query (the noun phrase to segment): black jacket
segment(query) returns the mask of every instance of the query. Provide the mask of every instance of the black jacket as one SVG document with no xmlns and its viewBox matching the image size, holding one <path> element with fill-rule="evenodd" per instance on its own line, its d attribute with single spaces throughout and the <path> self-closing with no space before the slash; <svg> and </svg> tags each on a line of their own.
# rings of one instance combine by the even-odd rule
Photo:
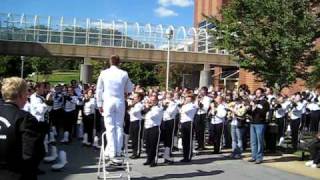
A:
<svg viewBox="0 0 320 180">
<path fill-rule="evenodd" d="M 1 173 L 0 174 L 0 179 L 4 179 L 8 180 L 13 179 L 12 176 L 8 177 L 4 171 L 8 171 L 15 174 L 20 178 L 13 178 L 16 179 L 26 179 L 30 180 L 37 179 L 36 173 L 37 169 L 37 163 L 36 158 L 39 151 L 39 146 L 41 139 L 41 135 L 39 132 L 38 120 L 29 113 L 25 111 L 19 109 L 17 105 L 10 103 L 4 103 L 0 105 L 0 169 Z"/>
<path fill-rule="evenodd" d="M 266 119 L 266 115 L 269 110 L 269 105 L 268 101 L 264 99 L 260 99 L 255 102 L 256 106 L 256 108 L 252 110 L 252 118 L 251 123 L 254 124 L 265 124 L 267 122 Z"/>
</svg>

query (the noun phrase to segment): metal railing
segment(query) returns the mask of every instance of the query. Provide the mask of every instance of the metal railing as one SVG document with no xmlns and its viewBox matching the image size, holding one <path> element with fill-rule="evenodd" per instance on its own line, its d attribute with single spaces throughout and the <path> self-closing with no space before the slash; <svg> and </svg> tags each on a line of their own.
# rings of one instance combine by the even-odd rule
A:
<svg viewBox="0 0 320 180">
<path fill-rule="evenodd" d="M 168 45 L 168 39 L 166 36 L 167 29 L 172 29 L 174 33 L 170 43 L 171 45 L 170 49 L 173 51 L 196 52 L 205 53 L 213 53 L 224 54 L 223 52 L 218 50 L 212 51 L 214 48 L 214 38 L 208 34 L 207 30 L 202 28 L 186 27 L 179 27 L 160 25 L 132 23 L 123 21 L 110 21 L 86 19 L 80 19 L 74 18 L 70 19 L 63 17 L 56 18 L 51 16 L 45 17 L 35 15 L 31 15 L 4 13 L 0 13 L 0 40 L 11 41 L 46 43 L 61 44 L 83 45 L 90 46 L 114 47 L 146 49 L 166 50 Z"/>
</svg>

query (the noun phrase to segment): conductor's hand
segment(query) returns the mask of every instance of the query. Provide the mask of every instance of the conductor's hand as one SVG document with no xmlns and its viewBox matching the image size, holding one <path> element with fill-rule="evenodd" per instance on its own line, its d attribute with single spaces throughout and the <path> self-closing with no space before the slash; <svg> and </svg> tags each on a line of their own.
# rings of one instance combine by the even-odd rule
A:
<svg viewBox="0 0 320 180">
<path fill-rule="evenodd" d="M 99 107 L 99 112 L 102 114 L 104 112 L 103 107 Z"/>
</svg>

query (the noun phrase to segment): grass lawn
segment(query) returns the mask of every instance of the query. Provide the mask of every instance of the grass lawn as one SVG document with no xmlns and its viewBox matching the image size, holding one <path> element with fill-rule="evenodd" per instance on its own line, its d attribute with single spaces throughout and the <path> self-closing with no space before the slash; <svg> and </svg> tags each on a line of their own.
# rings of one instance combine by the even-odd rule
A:
<svg viewBox="0 0 320 180">
<path fill-rule="evenodd" d="M 80 78 L 80 72 L 78 71 L 72 70 L 68 70 L 70 71 L 53 71 L 52 74 L 46 75 L 38 75 L 38 78 L 36 74 L 32 77 L 28 77 L 27 79 L 32 80 L 35 82 L 37 82 L 37 78 L 38 80 L 38 82 L 48 81 L 49 82 L 52 84 L 65 83 L 70 84 L 70 81 L 74 79 L 77 80 L 81 79 Z"/>
</svg>

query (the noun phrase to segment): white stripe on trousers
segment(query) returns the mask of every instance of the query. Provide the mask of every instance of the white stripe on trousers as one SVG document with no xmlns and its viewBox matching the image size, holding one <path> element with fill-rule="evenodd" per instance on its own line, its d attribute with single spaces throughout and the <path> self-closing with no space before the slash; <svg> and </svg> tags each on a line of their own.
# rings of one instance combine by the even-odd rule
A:
<svg viewBox="0 0 320 180">
<path fill-rule="evenodd" d="M 161 136 L 160 126 L 158 126 L 159 130 L 158 139 L 157 143 L 156 152 L 155 163 L 157 163 L 158 159 L 159 143 L 160 143 L 160 134 Z"/>
</svg>

